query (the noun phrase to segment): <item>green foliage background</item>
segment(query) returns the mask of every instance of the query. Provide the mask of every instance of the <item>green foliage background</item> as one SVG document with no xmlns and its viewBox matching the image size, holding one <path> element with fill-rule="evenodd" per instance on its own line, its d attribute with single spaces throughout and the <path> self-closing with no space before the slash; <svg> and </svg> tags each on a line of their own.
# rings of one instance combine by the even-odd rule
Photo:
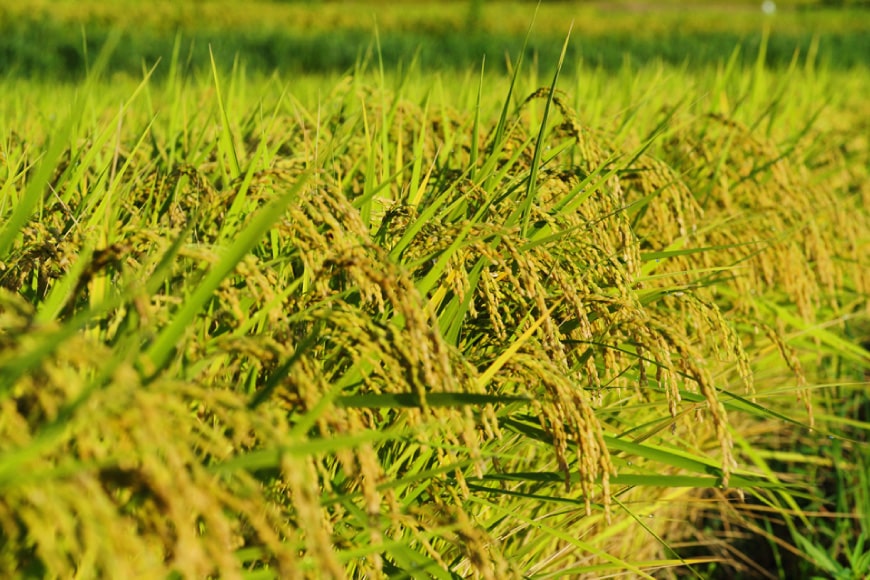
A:
<svg viewBox="0 0 870 580">
<path fill-rule="evenodd" d="M 0 6 L 0 49 L 6 73 L 78 79 L 83 75 L 89 55 L 94 56 L 110 34 L 121 31 L 122 40 L 110 58 L 109 69 L 136 75 L 159 59 L 169 60 L 179 33 L 183 41 L 181 63 L 201 69 L 207 62 L 209 45 L 225 67 L 238 55 L 250 72 L 343 72 L 349 69 L 371 43 L 376 27 L 380 34 L 380 55 L 388 69 L 411 60 L 415 53 L 424 71 L 477 67 L 486 53 L 491 70 L 505 70 L 508 57 L 515 57 L 523 45 L 522 39 L 535 10 L 533 2 L 456 3 L 419 2 L 402 4 L 370 2 L 283 3 L 212 0 L 205 2 L 106 2 L 59 0 L 31 1 Z M 616 71 L 628 60 L 636 65 L 658 63 L 695 67 L 714 65 L 727 57 L 739 43 L 744 49 L 739 62 L 750 64 L 762 42 L 763 29 L 769 29 L 764 60 L 769 67 L 786 68 L 797 52 L 820 60 L 827 68 L 844 69 L 867 65 L 870 31 L 864 9 L 830 9 L 810 4 L 782 4 L 776 15 L 764 15 L 757 4 L 743 2 L 703 9 L 658 4 L 652 11 L 630 4 L 543 3 L 538 9 L 535 34 L 526 48 L 528 57 L 536 56 L 540 63 L 555 62 L 569 22 L 575 27 L 566 62 Z"/>
</svg>

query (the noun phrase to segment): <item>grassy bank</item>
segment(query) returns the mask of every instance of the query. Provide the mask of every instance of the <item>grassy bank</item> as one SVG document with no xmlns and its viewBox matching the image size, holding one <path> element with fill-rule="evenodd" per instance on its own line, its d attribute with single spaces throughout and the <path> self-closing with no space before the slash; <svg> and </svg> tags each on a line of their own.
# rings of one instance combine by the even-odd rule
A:
<svg viewBox="0 0 870 580">
<path fill-rule="evenodd" d="M 104 75 L 124 53 L 89 51 L 90 76 L 80 84 L 10 75 L 0 81 L 0 406 L 0 571 L 4 577 L 451 578 L 599 578 L 603 576 L 736 578 L 859 577 L 870 572 L 870 463 L 867 382 L 870 327 L 868 76 L 861 66 L 846 71 L 803 58 L 782 69 L 766 67 L 765 52 L 707 67 L 626 64 L 611 71 L 548 61 L 513 63 L 514 76 L 478 69 L 379 68 L 378 53 L 352 73 L 304 76 L 187 58 L 183 42 L 175 42 L 156 79 Z"/>
</svg>

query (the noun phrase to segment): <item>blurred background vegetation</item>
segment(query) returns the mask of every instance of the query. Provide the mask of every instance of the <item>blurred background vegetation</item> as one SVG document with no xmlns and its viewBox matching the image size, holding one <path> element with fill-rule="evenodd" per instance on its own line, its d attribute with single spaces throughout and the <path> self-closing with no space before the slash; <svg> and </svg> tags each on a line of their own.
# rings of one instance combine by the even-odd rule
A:
<svg viewBox="0 0 870 580">
<path fill-rule="evenodd" d="M 228 68 L 237 58 L 250 71 L 324 73 L 350 70 L 378 40 L 384 67 L 406 65 L 414 58 L 424 71 L 478 67 L 485 54 L 488 70 L 506 70 L 507 55 L 516 55 L 537 8 L 535 2 L 469 0 L 452 2 L 398 1 L 315 2 L 200 0 L 168 1 L 32 0 L 0 3 L 0 74 L 6 76 L 46 77 L 76 80 L 86 73 L 88 62 L 113 31 L 121 32 L 122 41 L 112 56 L 109 71 L 139 75 L 143 67 L 169 58 L 178 42 L 184 63 L 192 69 L 207 66 L 210 45 L 219 63 Z M 765 33 L 770 34 L 764 59 L 769 67 L 787 67 L 797 52 L 835 70 L 867 66 L 870 55 L 870 21 L 867 1 L 779 1 L 764 11 L 759 1 L 731 0 L 723 2 L 543 2 L 538 9 L 533 35 L 526 56 L 554 63 L 564 37 L 573 25 L 568 64 L 619 71 L 627 62 L 638 66 L 658 62 L 687 68 L 722 63 L 740 45 L 741 59 L 754 60 Z"/>
</svg>

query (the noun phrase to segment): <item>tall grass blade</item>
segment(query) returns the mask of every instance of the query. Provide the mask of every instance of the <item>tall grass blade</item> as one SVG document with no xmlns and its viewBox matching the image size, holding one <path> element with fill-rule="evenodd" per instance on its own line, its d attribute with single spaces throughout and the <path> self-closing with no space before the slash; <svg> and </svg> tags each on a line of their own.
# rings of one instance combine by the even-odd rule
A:
<svg viewBox="0 0 870 580">
<path fill-rule="evenodd" d="M 229 162 L 230 165 L 227 174 L 230 181 L 234 180 L 240 176 L 242 172 L 233 136 L 233 133 L 228 113 L 224 103 L 224 99 L 214 54 L 211 46 L 209 46 L 209 51 L 211 66 L 215 87 L 215 94 L 219 110 L 221 125 L 221 136 L 219 149 L 222 154 L 222 159 Z"/>
<path fill-rule="evenodd" d="M 484 89 L 484 76 L 486 60 L 485 54 L 482 59 L 480 70 L 480 76 L 477 93 L 472 127 L 470 156 L 469 165 L 473 168 L 469 177 L 473 182 L 475 179 L 478 162 L 479 151 L 481 103 L 482 96 Z"/>
<path fill-rule="evenodd" d="M 537 180 L 541 162 L 542 153 L 545 147 L 545 140 L 550 112 L 560 73 L 562 69 L 570 38 L 570 30 L 564 42 L 549 91 L 547 97 L 538 135 L 529 172 L 529 176 L 526 191 L 518 209 L 520 216 L 520 229 L 522 237 L 527 237 L 532 206 L 537 194 Z"/>
<path fill-rule="evenodd" d="M 522 66 L 523 60 L 540 5 L 540 0 L 537 4 L 526 33 L 522 46 L 514 64 L 508 89 L 500 115 L 498 122 L 494 131 L 491 143 L 492 150 L 491 153 L 492 158 L 496 158 L 502 147 L 509 114 L 511 108 L 513 95 Z M 492 180 L 490 177 L 483 188 L 488 191 L 492 189 Z"/>
</svg>

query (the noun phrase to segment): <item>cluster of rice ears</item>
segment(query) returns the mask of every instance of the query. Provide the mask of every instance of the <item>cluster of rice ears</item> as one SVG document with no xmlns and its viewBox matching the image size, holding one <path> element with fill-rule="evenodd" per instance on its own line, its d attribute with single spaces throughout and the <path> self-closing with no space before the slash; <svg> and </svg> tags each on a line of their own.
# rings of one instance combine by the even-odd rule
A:
<svg viewBox="0 0 870 580">
<path fill-rule="evenodd" d="M 186 85 L 173 73 L 164 87 L 145 82 L 118 108 L 96 98 L 101 85 L 91 80 L 44 146 L 10 131 L 3 135 L 0 260 L 0 563 L 4 575 L 64 577 L 406 577 L 425 578 L 598 577 L 621 572 L 647 578 L 656 568 L 692 570 L 718 560 L 745 572 L 755 565 L 731 547 L 738 537 L 764 537 L 764 518 L 799 527 L 808 521 L 798 501 L 812 492 L 813 482 L 790 476 L 780 453 L 796 436 L 828 441 L 827 406 L 812 431 L 814 387 L 833 405 L 842 397 L 806 367 L 834 364 L 857 390 L 868 355 L 847 336 L 867 308 L 869 196 L 865 148 L 819 150 L 810 125 L 784 143 L 722 114 L 695 114 L 676 122 L 679 105 L 663 111 L 656 127 L 630 127 L 630 140 L 586 124 L 555 85 L 521 95 L 514 81 L 501 109 L 483 109 L 483 81 L 473 110 L 407 98 L 402 85 L 350 74 L 313 108 L 303 106 L 274 84 L 215 74 L 210 86 Z M 241 111 L 245 91 L 275 94 Z M 866 435 L 866 418 L 852 426 Z"/>
</svg>

